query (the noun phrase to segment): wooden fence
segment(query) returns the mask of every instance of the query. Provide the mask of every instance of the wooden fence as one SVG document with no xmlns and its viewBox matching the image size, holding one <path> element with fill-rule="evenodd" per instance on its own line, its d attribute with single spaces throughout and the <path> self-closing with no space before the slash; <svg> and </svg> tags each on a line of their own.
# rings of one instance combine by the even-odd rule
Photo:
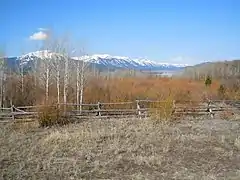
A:
<svg viewBox="0 0 240 180">
<path fill-rule="evenodd" d="M 230 100 L 217 100 L 204 102 L 196 101 L 187 101 L 183 102 L 171 101 L 164 101 L 142 100 L 137 100 L 132 102 L 125 102 L 103 103 L 99 102 L 94 104 L 75 104 L 71 103 L 65 104 L 56 104 L 55 106 L 61 107 L 65 108 L 67 114 L 72 117 L 79 118 L 111 118 L 134 117 L 149 117 L 153 113 L 164 113 L 169 112 L 174 118 L 185 116 L 198 116 L 207 115 L 213 117 L 220 112 L 230 112 L 240 114 L 240 101 Z M 9 120 L 22 119 L 35 119 L 38 115 L 40 108 L 46 106 L 27 106 L 17 107 L 13 106 L 9 108 L 0 108 L 0 120 L 5 121 Z"/>
</svg>

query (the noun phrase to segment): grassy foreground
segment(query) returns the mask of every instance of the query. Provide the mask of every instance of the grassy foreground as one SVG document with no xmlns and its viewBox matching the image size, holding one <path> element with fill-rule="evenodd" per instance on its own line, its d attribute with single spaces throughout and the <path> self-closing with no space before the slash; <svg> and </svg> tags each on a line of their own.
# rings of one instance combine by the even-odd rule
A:
<svg viewBox="0 0 240 180">
<path fill-rule="evenodd" d="M 152 121 L 131 119 L 127 120 L 94 120 L 65 126 L 46 129 L 38 128 L 36 123 L 1 124 L 0 135 L 0 179 L 110 179 L 220 179 L 240 179 L 240 121 L 211 120 L 187 121 L 187 120 L 174 124 L 153 123 Z"/>
</svg>

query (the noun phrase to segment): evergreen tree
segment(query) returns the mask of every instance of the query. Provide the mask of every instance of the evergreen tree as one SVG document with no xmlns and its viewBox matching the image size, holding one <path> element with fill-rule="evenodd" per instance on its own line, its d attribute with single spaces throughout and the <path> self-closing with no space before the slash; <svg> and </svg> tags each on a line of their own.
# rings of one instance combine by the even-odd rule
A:
<svg viewBox="0 0 240 180">
<path fill-rule="evenodd" d="M 205 81 L 205 86 L 208 87 L 212 84 L 212 78 L 208 75 Z"/>
</svg>

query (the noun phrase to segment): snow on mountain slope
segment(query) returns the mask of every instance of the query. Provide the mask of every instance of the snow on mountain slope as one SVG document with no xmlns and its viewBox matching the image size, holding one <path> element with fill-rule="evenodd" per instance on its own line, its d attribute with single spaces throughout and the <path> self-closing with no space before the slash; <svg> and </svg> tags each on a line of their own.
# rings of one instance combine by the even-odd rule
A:
<svg viewBox="0 0 240 180">
<path fill-rule="evenodd" d="M 27 59 L 31 60 L 33 58 L 37 58 L 35 57 L 43 59 L 44 58 L 52 58 L 54 56 L 61 56 L 63 55 L 53 52 L 52 52 L 48 50 L 44 50 L 42 51 L 37 51 L 28 53 L 24 55 L 17 57 L 20 59 Z"/>
<path fill-rule="evenodd" d="M 71 59 L 75 60 L 79 60 L 91 63 L 100 65 L 105 67 L 116 68 L 140 69 L 155 69 L 164 70 L 179 69 L 184 67 L 188 65 L 184 64 L 180 64 L 160 63 L 149 60 L 145 58 L 138 58 L 140 59 L 118 56 L 113 56 L 106 54 L 94 54 L 96 55 L 87 56 L 87 55 L 79 57 L 71 57 Z M 52 58 L 62 56 L 62 55 L 57 53 L 46 50 L 42 51 L 38 51 L 29 53 L 22 56 L 17 57 L 17 60 L 21 60 L 22 64 L 27 64 L 27 63 L 36 59 Z"/>
<path fill-rule="evenodd" d="M 20 61 L 21 61 L 20 65 L 25 65 L 29 63 L 31 61 L 33 61 L 37 59 L 44 60 L 42 59 L 50 58 L 48 59 L 59 57 L 63 57 L 63 55 L 58 53 L 52 52 L 49 50 L 45 50 L 41 51 L 37 51 L 28 53 L 21 56 L 18 56 L 16 59 Z"/>
<path fill-rule="evenodd" d="M 75 57 L 71 57 L 76 60 L 81 60 L 98 64 L 109 66 L 113 66 L 125 68 L 136 68 L 140 69 L 153 68 L 167 69 L 169 68 L 173 69 L 176 68 L 181 68 L 187 66 L 187 64 L 176 64 L 164 63 L 160 63 L 149 60 L 145 58 L 141 58 L 137 59 L 138 58 L 133 58 L 117 56 L 112 56 L 107 54 L 97 55 L 99 54 L 90 56 Z"/>
</svg>

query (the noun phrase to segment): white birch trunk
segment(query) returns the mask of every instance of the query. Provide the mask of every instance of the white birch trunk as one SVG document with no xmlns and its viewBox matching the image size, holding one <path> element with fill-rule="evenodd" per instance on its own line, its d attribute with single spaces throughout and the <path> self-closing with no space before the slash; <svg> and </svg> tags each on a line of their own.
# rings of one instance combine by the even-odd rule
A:
<svg viewBox="0 0 240 180">
<path fill-rule="evenodd" d="M 68 82 L 68 57 L 66 57 L 65 60 L 65 64 L 64 79 L 64 90 L 63 94 L 64 98 L 63 97 L 64 105 L 64 110 L 66 113 L 66 106 L 67 100 L 67 96 Z"/>
<path fill-rule="evenodd" d="M 84 83 L 84 65 L 85 65 L 84 61 L 83 61 L 81 73 L 81 76 L 80 81 L 81 79 L 80 86 L 80 115 L 82 113 L 82 109 L 83 99 Z"/>
<path fill-rule="evenodd" d="M 57 63 L 57 81 L 56 79 L 57 83 L 56 81 L 57 85 L 57 103 L 60 104 L 60 66 L 58 61 Z"/>
<path fill-rule="evenodd" d="M 7 76 L 4 72 L 3 74 L 3 107 L 5 107 L 6 103 L 6 84 L 5 86 Z"/>
<path fill-rule="evenodd" d="M 23 70 L 23 66 L 22 64 L 21 71 L 21 90 L 22 96 L 24 93 L 24 79 Z"/>
<path fill-rule="evenodd" d="M 1 88 L 0 97 L 0 107 L 3 107 L 3 73 L 4 75 L 3 70 L 1 70 L 0 84 Z"/>
<path fill-rule="evenodd" d="M 77 102 L 75 103 L 80 104 L 80 98 L 79 100 L 80 94 L 80 85 L 81 87 L 80 78 L 80 62 L 78 59 L 77 64 L 77 80 L 76 89 L 77 87 L 76 94 L 76 100 Z M 81 105 L 80 105 L 76 107 L 78 108 L 77 109 L 81 110 L 80 109 Z"/>
<path fill-rule="evenodd" d="M 47 64 L 46 75 L 46 87 L 45 91 L 46 95 L 45 93 L 46 98 L 46 102 L 48 103 L 49 93 L 49 73 L 50 75 L 49 70 L 49 64 Z"/>
</svg>

